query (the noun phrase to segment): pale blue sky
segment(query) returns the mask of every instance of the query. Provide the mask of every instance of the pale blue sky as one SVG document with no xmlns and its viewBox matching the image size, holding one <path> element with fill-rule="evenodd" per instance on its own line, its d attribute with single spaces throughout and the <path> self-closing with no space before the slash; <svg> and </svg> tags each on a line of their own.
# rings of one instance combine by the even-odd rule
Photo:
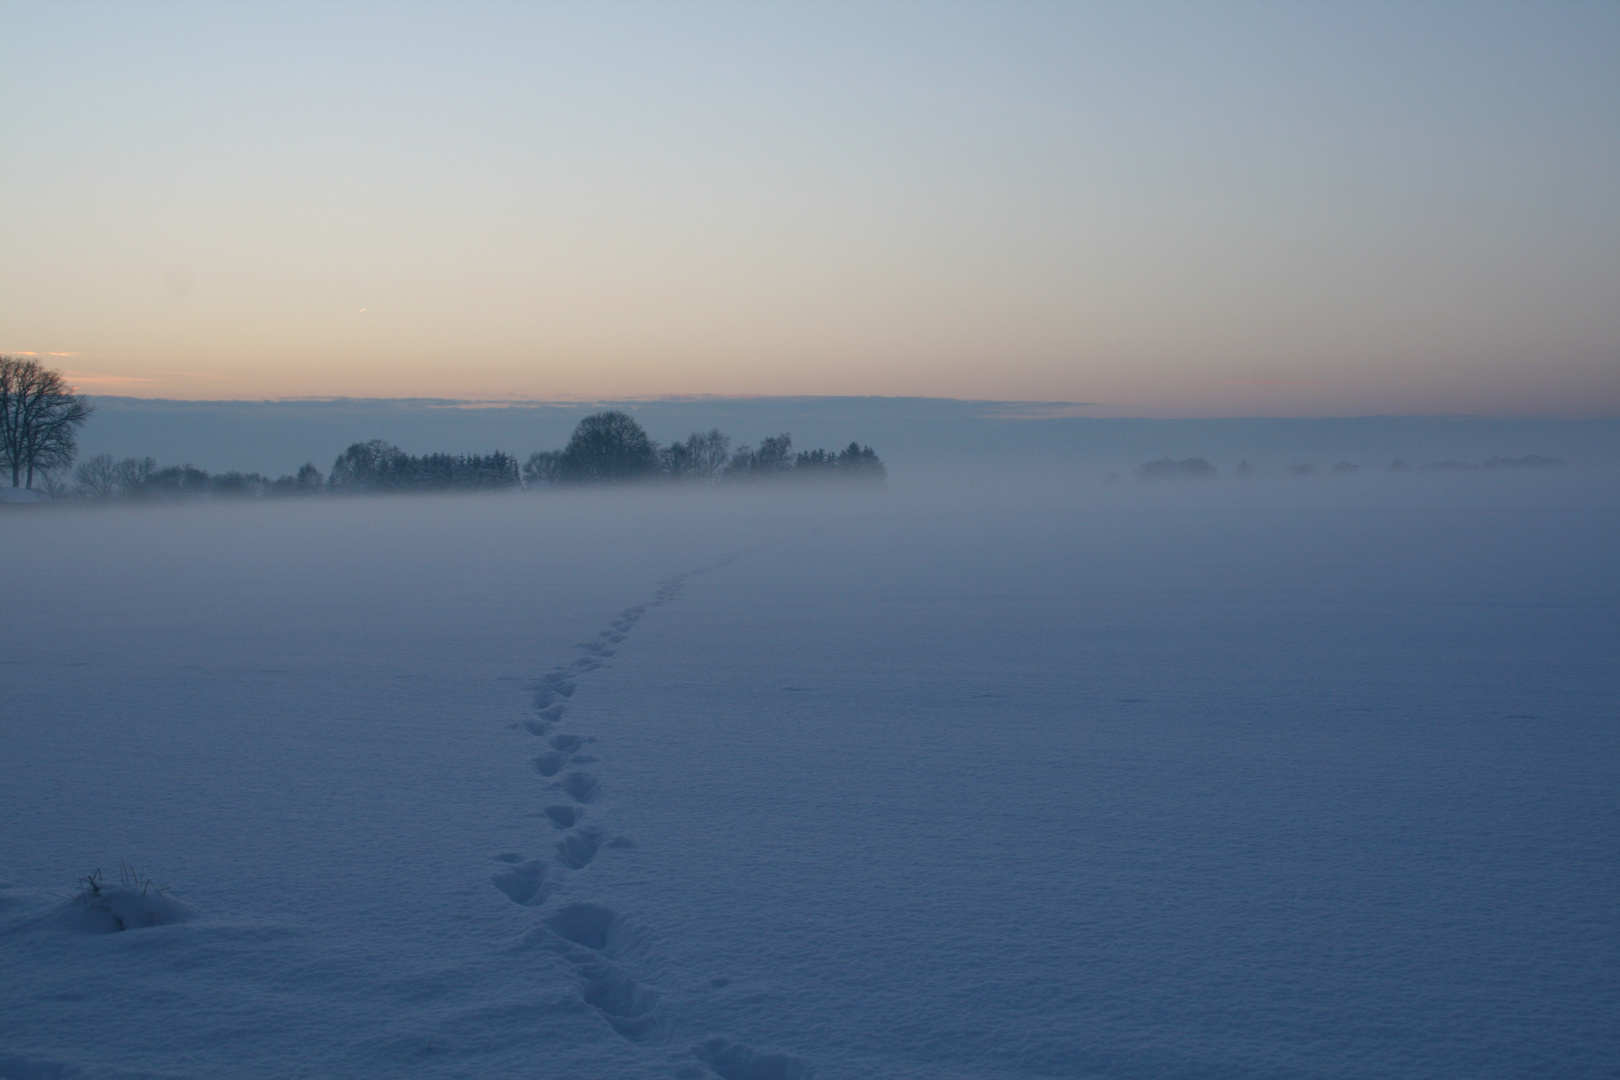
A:
<svg viewBox="0 0 1620 1080">
<path fill-rule="evenodd" d="M 684 394 L 907 394 L 1099 402 L 1098 412 L 1175 415 L 1444 412 L 1620 414 L 1620 4 L 796 4 L 74 5 L 0 4 L 0 349 L 53 354 L 88 390 L 190 398 L 323 395 L 529 397 Z"/>
</svg>

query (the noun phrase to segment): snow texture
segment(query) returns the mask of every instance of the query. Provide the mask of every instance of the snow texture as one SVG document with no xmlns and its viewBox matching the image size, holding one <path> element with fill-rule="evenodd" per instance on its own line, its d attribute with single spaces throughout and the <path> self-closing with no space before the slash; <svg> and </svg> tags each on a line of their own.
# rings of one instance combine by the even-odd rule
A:
<svg viewBox="0 0 1620 1080">
<path fill-rule="evenodd" d="M 1620 1072 L 1620 715 L 1620 512 L 1611 475 L 1571 470 L 1556 476 L 1422 476 L 1157 486 L 893 484 L 885 491 L 658 491 L 121 508 L 7 515 L 0 582 L 11 627 L 0 671 L 0 1078 L 545 1077 L 810 1078 L 1611 1077 Z M 152 877 L 84 893 L 77 880 L 123 859 Z"/>
</svg>

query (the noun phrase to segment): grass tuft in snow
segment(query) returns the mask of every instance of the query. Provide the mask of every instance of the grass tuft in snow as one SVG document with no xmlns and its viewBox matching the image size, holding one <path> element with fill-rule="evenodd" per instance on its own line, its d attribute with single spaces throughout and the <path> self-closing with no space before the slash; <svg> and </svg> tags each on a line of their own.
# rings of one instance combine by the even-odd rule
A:
<svg viewBox="0 0 1620 1080">
<path fill-rule="evenodd" d="M 99 868 L 79 879 L 77 895 L 67 900 L 62 911 L 63 921 L 73 928 L 92 933 L 110 933 L 181 922 L 193 917 L 195 912 L 177 898 L 169 888 L 160 886 L 139 868 L 120 860 L 117 885 L 105 879 Z"/>
</svg>

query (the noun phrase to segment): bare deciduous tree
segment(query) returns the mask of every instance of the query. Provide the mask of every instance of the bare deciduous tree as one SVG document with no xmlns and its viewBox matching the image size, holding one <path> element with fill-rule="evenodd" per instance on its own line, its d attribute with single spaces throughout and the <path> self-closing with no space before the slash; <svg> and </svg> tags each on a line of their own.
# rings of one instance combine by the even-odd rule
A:
<svg viewBox="0 0 1620 1080">
<path fill-rule="evenodd" d="M 36 473 L 67 468 L 76 452 L 76 432 L 94 410 L 64 382 L 61 373 L 45 367 L 35 359 L 0 354 L 0 467 L 10 468 L 11 487 L 33 487 Z"/>
<path fill-rule="evenodd" d="M 329 484 L 335 490 L 385 490 L 398 487 L 408 468 L 410 457 L 398 447 L 378 438 L 368 442 L 353 444 L 337 458 L 330 473 Z"/>
<path fill-rule="evenodd" d="M 118 473 L 118 465 L 110 453 L 100 453 L 89 458 L 78 465 L 73 474 L 79 494 L 84 498 L 107 499 L 122 494 Z"/>
<path fill-rule="evenodd" d="M 786 476 L 792 469 L 796 461 L 791 452 L 792 441 L 789 432 L 782 435 L 763 439 L 757 451 L 746 444 L 739 447 L 724 470 L 724 477 L 729 480 L 770 478 Z"/>
<path fill-rule="evenodd" d="M 656 474 L 658 467 L 657 449 L 636 419 L 621 411 L 612 410 L 585 417 L 580 421 L 558 461 L 558 479 L 565 483 L 591 483 L 638 480 Z"/>
<path fill-rule="evenodd" d="M 714 428 L 707 434 L 693 432 L 684 442 L 675 442 L 660 451 L 660 460 L 664 472 L 674 479 L 694 479 L 708 481 L 716 480 L 730 459 L 730 439 Z"/>
<path fill-rule="evenodd" d="M 525 483 L 533 485 L 554 483 L 558 481 L 560 470 L 559 463 L 562 455 L 560 451 L 533 452 L 522 468 L 522 476 Z"/>
</svg>

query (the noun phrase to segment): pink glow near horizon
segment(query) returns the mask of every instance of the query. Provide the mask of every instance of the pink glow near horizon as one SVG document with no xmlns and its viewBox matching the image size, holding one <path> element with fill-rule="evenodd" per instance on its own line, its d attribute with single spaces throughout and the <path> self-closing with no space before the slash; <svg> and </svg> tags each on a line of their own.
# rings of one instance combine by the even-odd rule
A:
<svg viewBox="0 0 1620 1080">
<path fill-rule="evenodd" d="M 1600 5 L 1434 5 L 1421 8 L 1196 6 L 528 7 L 317 8 L 109 7 L 88 22 L 61 5 L 14 5 L 0 12 L 0 30 L 30 65 L 0 72 L 0 138 L 17 167 L 0 175 L 0 342 L 61 364 L 86 392 L 197 399 L 339 396 L 524 400 L 716 395 L 882 395 L 1089 403 L 1095 415 L 1620 414 L 1620 8 Z"/>
</svg>

